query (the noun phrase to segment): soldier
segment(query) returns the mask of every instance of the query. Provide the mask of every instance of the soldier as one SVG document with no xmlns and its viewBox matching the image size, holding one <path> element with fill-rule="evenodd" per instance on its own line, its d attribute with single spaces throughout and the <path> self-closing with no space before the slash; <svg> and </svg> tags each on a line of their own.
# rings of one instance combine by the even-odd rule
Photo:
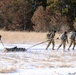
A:
<svg viewBox="0 0 76 75">
<path fill-rule="evenodd" d="M 76 32 L 76 31 L 72 31 L 70 34 L 70 44 L 68 50 L 69 50 L 73 43 L 73 49 L 74 51 L 75 44 Z"/>
<path fill-rule="evenodd" d="M 61 38 L 61 43 L 57 49 L 58 50 L 63 44 L 63 50 L 65 50 L 66 41 L 68 44 L 67 32 L 65 32 L 61 35 L 60 40 Z"/>
<path fill-rule="evenodd" d="M 52 50 L 54 50 L 54 44 L 55 46 L 54 39 L 54 38 L 56 31 L 54 31 L 52 32 L 48 34 L 47 33 L 47 37 L 49 41 L 49 42 L 46 48 L 46 51 L 52 42 L 52 46 L 53 44 Z"/>
</svg>

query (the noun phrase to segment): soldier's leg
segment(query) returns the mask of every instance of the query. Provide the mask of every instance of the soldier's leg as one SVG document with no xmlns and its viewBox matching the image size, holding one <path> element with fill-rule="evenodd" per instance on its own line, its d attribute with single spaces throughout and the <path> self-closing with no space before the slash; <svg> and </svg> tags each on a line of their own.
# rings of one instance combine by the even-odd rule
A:
<svg viewBox="0 0 76 75">
<path fill-rule="evenodd" d="M 63 45 L 63 50 L 65 50 L 65 48 L 66 42 L 64 40 Z"/>
<path fill-rule="evenodd" d="M 75 41 L 74 39 L 73 44 L 74 44 L 73 49 L 74 50 L 75 45 Z"/>
<path fill-rule="evenodd" d="M 72 39 L 70 42 L 70 44 L 68 50 L 69 50 L 72 45 L 73 41 Z"/>
<path fill-rule="evenodd" d="M 61 42 L 61 43 L 57 49 L 57 50 L 62 46 L 63 42 Z"/>
<path fill-rule="evenodd" d="M 52 40 L 50 40 L 46 48 L 46 51 L 50 45 Z"/>
<path fill-rule="evenodd" d="M 52 42 L 52 50 L 54 50 L 55 43 L 53 39 Z"/>
</svg>

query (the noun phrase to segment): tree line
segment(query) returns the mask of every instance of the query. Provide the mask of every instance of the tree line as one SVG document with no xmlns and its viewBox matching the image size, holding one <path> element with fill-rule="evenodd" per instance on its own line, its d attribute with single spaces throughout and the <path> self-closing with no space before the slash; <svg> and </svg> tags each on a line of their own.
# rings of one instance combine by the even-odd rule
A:
<svg viewBox="0 0 76 75">
<path fill-rule="evenodd" d="M 64 31 L 64 29 L 68 31 L 75 28 L 74 23 L 76 19 L 75 20 L 76 14 L 76 0 L 5 0 L 7 1 L 3 0 L 0 0 L 0 29 L 18 31 L 47 31 L 53 29 L 57 29 L 55 30 L 62 31 L 60 30 Z"/>
</svg>

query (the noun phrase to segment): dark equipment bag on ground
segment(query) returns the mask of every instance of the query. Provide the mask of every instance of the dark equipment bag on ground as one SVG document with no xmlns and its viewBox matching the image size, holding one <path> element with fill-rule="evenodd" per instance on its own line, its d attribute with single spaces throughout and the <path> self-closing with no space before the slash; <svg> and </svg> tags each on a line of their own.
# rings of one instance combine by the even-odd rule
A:
<svg viewBox="0 0 76 75">
<path fill-rule="evenodd" d="M 12 48 L 7 48 L 4 50 L 9 51 L 26 51 L 26 49 L 24 48 L 17 48 L 17 46 Z"/>
</svg>

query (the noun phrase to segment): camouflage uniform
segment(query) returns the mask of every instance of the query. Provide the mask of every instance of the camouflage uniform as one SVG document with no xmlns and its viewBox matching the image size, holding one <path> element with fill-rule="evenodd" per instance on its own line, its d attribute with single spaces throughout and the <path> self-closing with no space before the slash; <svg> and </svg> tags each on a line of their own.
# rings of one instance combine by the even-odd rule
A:
<svg viewBox="0 0 76 75">
<path fill-rule="evenodd" d="M 48 37 L 49 42 L 46 48 L 46 51 L 52 42 L 53 48 L 52 46 L 52 50 L 54 50 L 54 44 L 55 46 L 54 38 L 56 31 L 53 32 L 49 33 L 51 34 L 47 34 L 47 39 Z"/>
<path fill-rule="evenodd" d="M 70 44 L 68 50 L 69 50 L 73 43 L 73 51 L 75 46 L 75 42 L 76 32 L 74 31 L 70 33 Z"/>
<path fill-rule="evenodd" d="M 61 35 L 61 39 L 60 37 L 61 41 L 61 43 L 57 49 L 58 50 L 63 44 L 63 50 L 65 50 L 65 46 L 67 41 L 68 43 L 67 32 L 65 32 Z"/>
</svg>

